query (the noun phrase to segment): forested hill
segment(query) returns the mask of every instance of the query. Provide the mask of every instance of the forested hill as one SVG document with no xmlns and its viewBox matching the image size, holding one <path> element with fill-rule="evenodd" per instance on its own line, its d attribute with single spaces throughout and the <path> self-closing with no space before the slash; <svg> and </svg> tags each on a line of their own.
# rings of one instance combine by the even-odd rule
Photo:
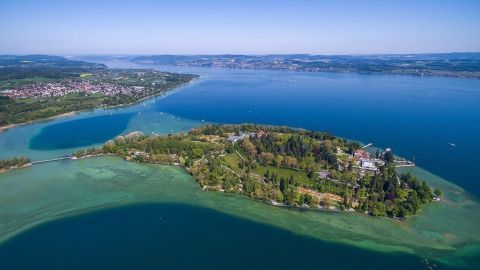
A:
<svg viewBox="0 0 480 270">
<path fill-rule="evenodd" d="M 22 67 L 26 68 L 33 67 L 54 67 L 71 68 L 75 67 L 80 68 L 107 68 L 104 64 L 93 63 L 84 61 L 76 60 L 71 60 L 64 57 L 59 56 L 41 55 L 0 55 L 0 68 L 9 67 Z"/>
<path fill-rule="evenodd" d="M 94 63 L 76 60 L 71 60 L 64 57 L 44 55 L 25 55 L 21 56 L 15 55 L 0 55 L 0 81 L 16 79 L 22 79 L 34 77 L 57 79 L 72 77 L 78 77 L 80 73 L 91 70 L 101 69 L 105 69 L 108 67 L 103 64 Z"/>
</svg>

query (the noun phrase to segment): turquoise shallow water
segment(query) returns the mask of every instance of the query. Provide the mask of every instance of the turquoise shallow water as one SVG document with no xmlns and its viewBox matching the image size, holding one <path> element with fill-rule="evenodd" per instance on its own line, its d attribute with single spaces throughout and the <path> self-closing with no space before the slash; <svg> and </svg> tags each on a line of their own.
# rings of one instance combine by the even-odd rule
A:
<svg viewBox="0 0 480 270">
<path fill-rule="evenodd" d="M 317 74 L 259 71 L 241 71 L 206 69 L 189 69 L 184 71 L 202 74 L 201 79 L 166 96 L 158 97 L 130 107 L 82 113 L 73 117 L 23 126 L 0 134 L 0 157 L 25 155 L 37 160 L 65 155 L 81 147 L 96 145 L 119 134 L 135 130 L 164 134 L 186 131 L 205 122 L 237 123 L 248 122 L 285 125 L 330 131 L 337 135 L 366 142 L 373 142 L 380 147 L 393 147 L 397 154 L 410 158 L 414 156 L 419 165 L 478 196 L 480 189 L 476 173 L 479 145 L 474 143 L 479 131 L 479 82 L 473 80 L 344 74 Z M 122 162 L 101 159 L 95 162 L 81 162 L 73 167 L 68 163 L 54 163 L 11 173 L 0 176 L 2 207 L 0 211 L 0 235 L 5 238 L 38 223 L 92 209 L 143 202 L 174 202 L 215 209 L 223 213 L 277 226 L 296 233 L 348 245 L 333 248 L 324 243 L 312 244 L 316 252 L 334 257 L 342 251 L 349 255 L 343 266 L 347 269 L 373 259 L 372 268 L 380 268 L 384 262 L 398 260 L 383 253 L 361 253 L 355 246 L 370 250 L 403 252 L 457 266 L 478 267 L 480 212 L 478 202 L 459 188 L 422 170 L 415 169 L 415 173 L 420 174 L 433 185 L 442 187 L 448 193 L 445 202 L 426 208 L 421 216 L 405 224 L 400 224 L 350 213 L 299 213 L 229 197 L 210 197 L 209 193 L 200 192 L 200 197 L 186 195 L 185 186 L 170 185 L 169 192 L 158 190 L 155 181 L 138 189 L 132 187 L 147 176 L 157 179 L 170 178 L 180 182 L 191 181 L 191 188 L 197 195 L 196 187 L 190 178 L 182 172 L 172 174 L 164 170 L 143 171 L 145 166 L 127 166 Z M 37 238 L 55 237 L 49 226 L 65 228 L 65 233 L 73 233 L 62 225 L 47 225 L 10 241 L 3 251 L 7 253 Z M 405 257 L 405 264 L 388 265 L 395 269 L 421 268 L 426 264 L 415 257 Z M 102 222 L 121 217 L 123 210 L 96 214 L 92 219 Z M 190 212 L 179 206 L 145 206 L 124 210 L 129 213 L 165 207 Z M 95 229 L 90 227 L 81 232 L 83 219 L 79 217 L 68 223 L 77 227 L 79 236 Z M 240 237 L 252 240 L 249 247 L 255 244 L 256 228 L 246 226 L 247 235 Z M 290 248 L 309 245 L 292 236 L 288 241 Z M 65 262 L 74 261 L 84 249 L 80 248 L 66 257 Z M 119 243 L 113 240 L 103 242 L 103 248 L 112 249 Z M 158 248 L 158 252 L 167 252 L 170 241 Z M 109 226 L 115 231 L 124 228 L 112 222 Z M 156 227 L 143 224 L 145 230 L 156 231 Z M 25 254 L 35 260 L 33 248 Z M 55 266 L 58 262 L 53 258 L 45 262 Z M 132 256 L 131 261 L 140 261 L 142 257 Z M 212 219 L 229 218 L 211 214 Z M 191 223 L 188 215 L 184 215 L 184 222 Z M 126 235 L 124 245 L 132 240 Z M 74 238 L 64 245 L 74 245 Z M 228 257 L 228 250 L 224 250 L 223 256 Z M 362 256 L 353 256 L 357 250 Z M 254 256 L 260 266 L 262 261 Z"/>
<path fill-rule="evenodd" d="M 179 235 L 185 230 L 199 238 L 206 237 L 218 240 L 215 255 L 222 257 L 219 262 L 233 255 L 227 247 L 233 245 L 245 251 L 258 251 L 272 242 L 286 240 L 283 245 L 263 250 L 264 256 L 251 258 L 250 263 L 261 265 L 267 264 L 269 258 L 280 252 L 291 252 L 297 255 L 286 261 L 288 265 L 302 254 L 319 253 L 318 257 L 335 258 L 342 254 L 348 254 L 349 259 L 338 264 L 341 269 L 349 269 L 355 265 L 365 265 L 375 269 L 383 268 L 385 263 L 398 262 L 388 267 L 395 269 L 423 268 L 434 264 L 442 268 L 457 267 L 466 267 L 474 269 L 479 266 L 480 237 L 478 233 L 480 206 L 471 200 L 458 188 L 423 171 L 414 171 L 418 174 L 424 173 L 432 183 L 442 186 L 446 193 L 445 201 L 441 204 L 434 204 L 424 210 L 418 217 L 402 223 L 385 218 L 373 218 L 362 214 L 343 212 L 302 211 L 276 207 L 235 195 L 202 191 L 192 178 L 180 168 L 170 166 L 144 165 L 124 161 L 119 158 L 103 157 L 74 161 L 66 161 L 43 164 L 23 170 L 12 171 L 3 175 L 0 182 L 0 240 L 0 261 L 6 265 L 35 267 L 39 263 L 47 268 L 53 268 L 68 264 L 76 265 L 79 259 L 87 255 L 92 256 L 87 262 L 96 262 L 101 266 L 105 260 L 122 262 L 116 256 L 133 248 L 132 255 L 124 258 L 132 263 L 155 259 L 153 254 L 160 253 L 179 259 L 171 245 L 199 245 L 187 237 L 174 240 L 163 238 L 163 234 Z M 164 207 L 168 211 L 184 211 L 182 204 L 197 209 L 201 216 L 180 213 L 176 217 L 183 226 L 171 226 L 167 232 L 159 232 L 158 221 L 163 220 L 164 215 L 155 209 Z M 272 230 L 272 226 L 282 229 L 271 232 L 276 238 L 257 244 L 259 232 Z M 324 262 L 313 260 L 297 263 L 303 267 L 320 267 Z M 211 257 L 200 262 L 215 268 L 217 260 Z M 105 209 L 94 215 L 79 215 L 98 209 Z M 238 221 L 231 216 L 251 221 L 229 226 Z M 115 210 L 117 206 L 138 205 L 142 206 Z M 40 256 L 46 252 L 63 256 Z M 63 223 L 61 217 L 76 217 Z M 151 267 L 162 265 L 157 261 L 152 261 Z M 212 209 L 217 212 L 203 212 L 202 208 Z M 217 224 L 206 229 L 202 224 Z M 99 235 L 96 239 L 88 239 L 93 234 Z M 305 236 L 316 240 L 305 242 Z M 230 229 L 240 226 L 242 231 Z M 89 243 L 95 246 L 88 248 L 84 246 Z M 52 239 L 44 243 L 40 239 Z M 228 233 L 231 237 L 222 237 Z"/>
<path fill-rule="evenodd" d="M 36 269 L 117 269 L 268 269 L 333 268 L 346 269 L 352 267 L 358 267 L 364 269 L 384 269 L 384 265 L 377 262 L 386 260 L 388 265 L 402 265 L 394 269 L 404 269 L 425 268 L 426 264 L 413 256 L 401 254 L 384 254 L 350 248 L 296 235 L 283 230 L 223 214 L 203 208 L 172 204 L 149 204 L 119 208 L 71 218 L 43 226 L 22 235 L 10 243 L 0 246 L 0 259 L 3 269 L 29 269 L 34 261 Z M 60 259 L 48 259 L 53 255 Z M 354 259 L 353 263 L 344 258 Z"/>
</svg>

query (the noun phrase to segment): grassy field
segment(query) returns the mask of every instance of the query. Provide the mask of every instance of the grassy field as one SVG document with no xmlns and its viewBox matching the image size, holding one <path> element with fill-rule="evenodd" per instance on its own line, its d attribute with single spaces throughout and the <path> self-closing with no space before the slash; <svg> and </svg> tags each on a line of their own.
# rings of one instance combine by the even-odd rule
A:
<svg viewBox="0 0 480 270">
<path fill-rule="evenodd" d="M 345 153 L 340 153 L 342 154 L 336 154 L 337 158 L 346 164 L 348 162 L 349 156 L 349 155 Z"/>
<path fill-rule="evenodd" d="M 289 178 L 292 174 L 297 183 L 298 182 L 303 185 L 310 185 L 312 184 L 312 180 L 307 176 L 306 172 L 303 172 L 290 169 L 280 168 L 269 166 L 258 166 L 255 170 L 255 172 L 261 175 L 264 175 L 267 171 L 267 170 L 271 173 L 275 172 L 278 176 L 278 177 L 282 177 Z"/>
<path fill-rule="evenodd" d="M 299 183 L 303 185 L 313 185 L 312 179 L 308 178 L 307 173 L 290 169 L 273 167 L 274 166 L 259 166 L 253 171 L 262 176 L 267 172 L 267 169 L 270 173 L 274 172 L 280 177 L 288 178 L 293 175 L 294 179 Z M 234 170 L 240 170 L 239 164 L 241 160 L 237 153 L 229 153 L 223 157 L 223 163 L 227 166 Z"/>
<path fill-rule="evenodd" d="M 231 153 L 226 155 L 223 157 L 223 160 L 226 166 L 227 166 L 234 170 L 239 170 L 240 157 L 235 153 Z"/>
</svg>

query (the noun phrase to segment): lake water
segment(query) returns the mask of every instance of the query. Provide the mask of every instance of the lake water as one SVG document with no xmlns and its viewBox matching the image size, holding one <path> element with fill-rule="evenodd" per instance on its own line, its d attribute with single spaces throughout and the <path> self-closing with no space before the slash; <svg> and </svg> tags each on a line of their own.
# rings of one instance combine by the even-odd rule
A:
<svg viewBox="0 0 480 270">
<path fill-rule="evenodd" d="M 383 265 L 401 265 L 400 269 L 426 268 L 426 265 L 414 257 L 406 255 L 389 255 L 348 248 L 292 234 L 283 230 L 223 214 L 204 208 L 168 204 L 154 205 L 151 204 L 119 208 L 62 220 L 26 233 L 17 238 L 12 243 L 0 246 L 0 258 L 3 270 L 12 269 L 31 269 L 32 265 L 37 269 L 168 269 L 310 269 L 324 268 L 347 269 L 354 267 L 365 269 L 384 269 Z"/>
<path fill-rule="evenodd" d="M 36 212 L 48 209 L 39 220 L 47 221 L 91 208 L 102 208 L 144 201 L 151 202 L 170 196 L 176 204 L 146 205 L 109 210 L 48 223 L 18 236 L 0 247 L 0 260 L 12 267 L 29 266 L 28 262 L 44 262 L 45 268 L 60 269 L 83 262 L 104 266 L 107 261 L 102 261 L 105 256 L 123 257 L 118 266 L 126 266 L 145 261 L 141 268 L 178 266 L 183 269 L 196 265 L 206 268 L 232 268 L 232 254 L 241 254 L 237 269 L 246 267 L 245 261 L 264 269 L 273 257 L 286 251 L 293 256 L 273 266 L 279 268 L 297 263 L 299 267 L 323 266 L 344 269 L 365 265 L 369 268 L 381 268 L 406 269 L 428 267 L 424 261 L 412 255 L 373 252 L 344 245 L 334 245 L 317 239 L 339 242 L 378 251 L 400 251 L 458 266 L 476 267 L 480 265 L 478 255 L 480 236 L 476 228 L 480 225 L 478 201 L 458 188 L 420 169 L 415 172 L 425 176 L 429 182 L 442 187 L 448 195 L 448 201 L 441 205 L 429 207 L 420 217 L 401 225 L 392 222 L 349 213 L 333 217 L 327 213 L 304 214 L 300 217 L 292 211 L 254 204 L 257 212 L 250 211 L 250 199 L 235 199 L 235 203 L 222 205 L 224 198 L 202 192 L 195 201 L 183 196 L 180 187 L 169 195 L 159 189 L 154 201 L 142 191 L 126 191 L 122 183 L 114 182 L 116 178 L 140 181 L 141 177 L 118 169 L 126 165 L 122 162 L 99 159 L 112 171 L 100 168 L 91 175 L 93 184 L 78 194 L 78 183 L 87 177 L 84 172 L 99 164 L 81 163 L 71 170 L 79 173 L 62 176 L 73 182 L 63 189 L 55 187 L 56 171 L 65 169 L 65 165 L 44 165 L 0 176 L 0 188 L 13 198 L 21 192 L 31 195 L 24 203 L 3 199 L 8 205 L 0 210 L 0 223 L 7 223 L 7 219 L 16 220 L 0 228 L 12 235 L 16 228 L 30 228 Z M 459 79 L 324 73 L 310 73 L 157 67 L 162 69 L 202 74 L 199 80 L 164 97 L 159 97 L 131 107 L 83 113 L 73 117 L 24 126 L 0 134 L 0 157 L 26 155 L 36 160 L 68 154 L 81 147 L 98 145 L 118 134 L 135 130 L 163 134 L 185 131 L 206 122 L 231 123 L 251 122 L 299 127 L 332 132 L 336 135 L 369 143 L 382 148 L 391 147 L 396 154 L 415 160 L 419 166 L 461 187 L 475 197 L 480 196 L 480 186 L 477 171 L 480 160 L 480 145 L 476 141 L 480 134 L 480 81 Z M 45 188 L 66 194 L 61 205 L 69 205 L 69 211 L 56 209 L 47 192 L 38 195 Z M 175 216 L 176 220 L 166 224 L 167 230 L 149 219 L 157 212 Z M 311 236 L 316 240 L 229 216 L 224 214 L 235 215 L 258 222 L 273 224 L 293 232 Z M 117 187 L 121 192 L 105 197 L 104 179 L 109 179 L 107 187 Z M 209 247 L 197 252 L 199 242 L 208 243 L 207 239 L 213 239 L 216 249 Z M 109 231 L 103 242 L 87 236 Z M 38 208 L 24 209 L 24 204 L 42 201 Z M 42 256 L 38 254 L 60 254 L 62 259 Z M 215 224 L 211 226 L 177 226 L 181 224 Z M 44 247 L 39 244 L 49 238 L 56 239 Z M 138 221 L 118 222 L 134 215 Z M 131 246 L 131 256 L 123 255 L 127 247 Z M 193 265 L 183 260 L 182 256 L 191 257 Z M 109 63 L 115 66 L 133 66 L 125 63 Z M 90 251 L 98 257 L 84 258 Z M 37 181 L 38 188 L 31 188 L 32 181 Z M 81 197 L 97 196 L 85 202 Z M 180 172 L 177 176 L 192 180 Z M 16 213 L 22 208 L 23 216 Z M 156 258 L 155 253 L 165 254 Z"/>
<path fill-rule="evenodd" d="M 444 78 L 428 78 L 404 76 L 385 76 L 373 75 L 251 71 L 247 72 L 234 72 L 216 76 L 185 91 L 181 91 L 162 102 L 156 104 L 156 109 L 186 118 L 223 123 L 239 123 L 246 122 L 284 125 L 331 132 L 339 136 L 350 138 L 375 145 L 382 148 L 391 147 L 396 154 L 416 161 L 419 166 L 428 170 L 463 187 L 470 192 L 480 195 L 480 175 L 478 171 L 480 164 L 480 144 L 477 140 L 480 136 L 480 81 Z"/>
</svg>

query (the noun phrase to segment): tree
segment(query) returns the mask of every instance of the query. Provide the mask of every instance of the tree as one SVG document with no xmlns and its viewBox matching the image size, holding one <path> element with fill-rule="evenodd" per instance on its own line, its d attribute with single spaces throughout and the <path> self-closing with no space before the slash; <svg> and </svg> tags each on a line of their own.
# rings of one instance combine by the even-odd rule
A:
<svg viewBox="0 0 480 270">
<path fill-rule="evenodd" d="M 273 154 L 269 152 L 263 152 L 259 155 L 259 159 L 262 165 L 264 166 L 269 165 L 273 162 L 274 158 L 275 158 Z"/>
<path fill-rule="evenodd" d="M 274 160 L 274 164 L 276 167 L 280 167 L 282 164 L 284 159 L 283 156 L 279 155 L 277 155 Z"/>
<path fill-rule="evenodd" d="M 385 215 L 385 211 L 384 204 L 380 202 L 376 202 L 378 203 L 375 203 L 374 208 L 372 210 L 372 215 L 375 216 L 383 216 Z"/>
<path fill-rule="evenodd" d="M 292 174 L 291 174 L 288 181 L 289 185 L 294 185 L 295 184 L 295 180 Z"/>
<path fill-rule="evenodd" d="M 249 141 L 251 140 L 246 139 L 242 141 L 242 146 L 249 155 L 255 157 L 256 153 L 257 155 L 256 147 Z"/>
<path fill-rule="evenodd" d="M 386 163 L 393 163 L 394 157 L 392 151 L 386 151 L 384 154 L 384 159 Z"/>
<path fill-rule="evenodd" d="M 292 168 L 297 168 L 298 166 L 298 162 L 296 158 L 295 157 L 287 156 L 285 159 L 285 163 L 287 167 Z"/>
<path fill-rule="evenodd" d="M 434 189 L 434 193 L 436 197 L 441 197 L 443 194 L 442 189 L 441 191 L 438 187 Z"/>
<path fill-rule="evenodd" d="M 273 192 L 273 196 L 275 201 L 279 202 L 283 202 L 284 200 L 284 196 L 282 192 L 280 190 L 276 189 Z"/>
<path fill-rule="evenodd" d="M 283 176 L 280 180 L 280 191 L 285 194 L 288 188 L 288 182 Z"/>
<path fill-rule="evenodd" d="M 401 188 L 403 189 L 397 189 L 396 192 L 396 197 L 401 200 L 405 200 L 408 196 L 408 191 L 409 190 Z"/>
</svg>

